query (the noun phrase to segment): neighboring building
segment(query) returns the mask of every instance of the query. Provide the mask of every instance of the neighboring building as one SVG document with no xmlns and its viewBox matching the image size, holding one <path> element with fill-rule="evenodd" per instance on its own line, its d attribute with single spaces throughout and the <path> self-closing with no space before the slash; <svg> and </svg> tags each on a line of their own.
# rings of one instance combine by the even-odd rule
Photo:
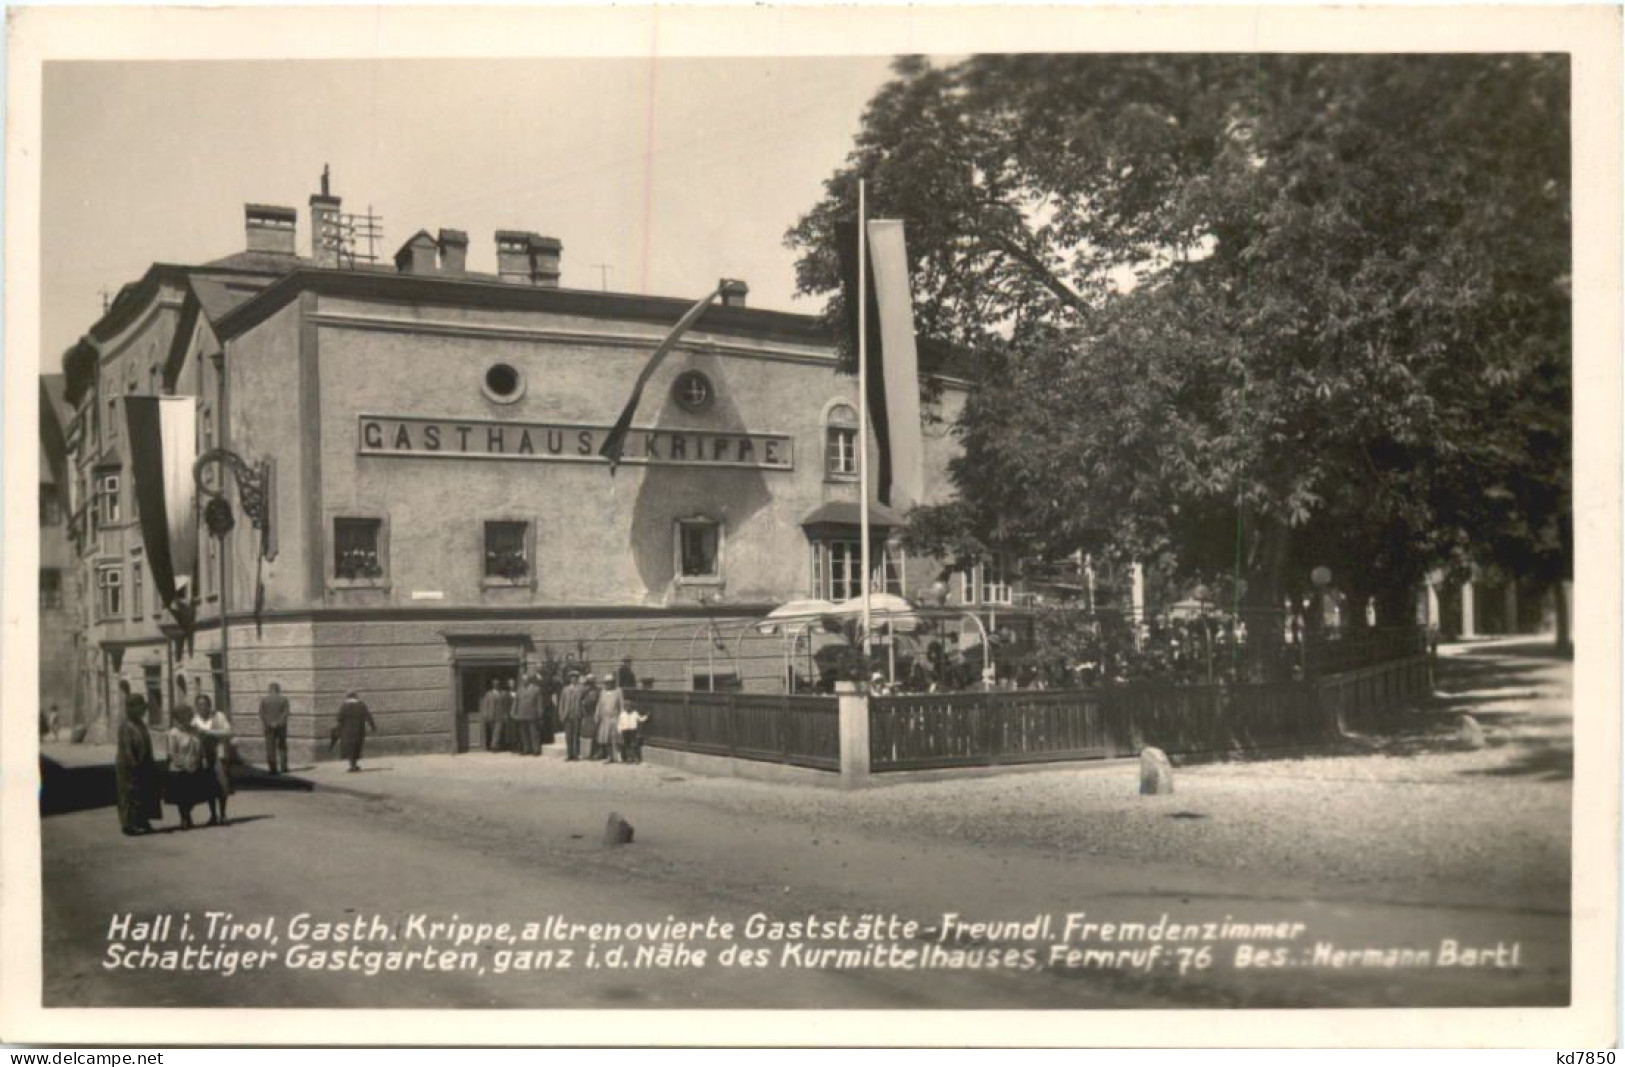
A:
<svg viewBox="0 0 1625 1067">
<path fill-rule="evenodd" d="M 61 374 L 41 376 L 39 384 L 40 416 L 39 537 L 39 711 L 55 716 L 64 737 L 71 735 L 72 727 L 85 721 L 82 702 L 79 641 L 84 629 L 84 620 L 79 617 L 78 570 L 74 548 L 69 538 L 69 518 L 73 511 L 69 458 L 65 430 L 71 416 L 63 400 L 64 382 Z"/>
<path fill-rule="evenodd" d="M 665 687 L 720 686 L 777 689 L 784 679 L 780 642 L 719 621 L 752 618 L 797 597 L 846 598 L 860 593 L 857 475 L 857 391 L 815 318 L 745 307 L 746 286 L 732 285 L 648 383 L 623 465 L 613 475 L 596 453 L 653 347 L 700 292 L 673 299 L 560 288 L 560 243 L 525 231 L 498 231 L 496 275 L 467 271 L 465 233 L 418 231 L 399 249 L 393 270 L 349 264 L 322 240 L 313 258 L 296 255 L 293 209 L 247 205 L 247 250 L 196 268 L 157 264 L 125 291 L 66 357 L 81 569 L 89 599 L 90 698 L 102 716 L 114 712 L 120 677 L 167 708 L 177 670 L 226 699 L 219 644 L 220 564 L 216 542 L 200 529 L 201 615 L 192 655 L 177 662 L 143 558 L 119 399 L 134 392 L 196 396 L 200 450 L 217 445 L 275 465 L 274 558 L 256 566 L 260 539 L 241 512 L 228 544 L 229 673 L 240 719 L 273 679 L 291 697 L 295 751 L 321 757 L 335 708 L 347 690 L 359 690 L 379 718 L 381 751 L 454 751 L 469 744 L 466 713 L 488 673 L 575 654 L 606 670 L 630 657 L 638 679 Z M 936 583 L 938 563 L 905 556 L 891 535 L 899 516 L 875 504 L 875 587 L 907 595 Z M 926 430 L 927 500 L 948 494 L 949 426 L 963 400 L 965 382 L 947 379 Z M 949 584 L 949 603 L 1013 601 L 1009 578 L 991 569 Z M 339 198 L 312 196 L 312 232 L 331 233 Z M 263 612 L 255 622 L 256 576 L 263 580 Z"/>
</svg>

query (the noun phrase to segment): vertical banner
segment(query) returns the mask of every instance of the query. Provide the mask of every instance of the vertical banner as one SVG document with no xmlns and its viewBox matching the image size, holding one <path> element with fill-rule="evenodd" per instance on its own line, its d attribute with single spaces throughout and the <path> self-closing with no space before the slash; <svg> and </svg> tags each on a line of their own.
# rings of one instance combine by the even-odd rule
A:
<svg viewBox="0 0 1625 1067">
<path fill-rule="evenodd" d="M 196 455 L 196 399 L 189 396 L 130 396 L 124 398 L 134 488 L 147 561 L 156 587 L 165 605 L 174 607 L 184 583 L 190 583 L 197 559 L 196 493 L 192 470 Z"/>
<path fill-rule="evenodd" d="M 904 235 L 904 224 L 899 220 L 868 220 L 867 227 L 875 303 L 878 309 L 881 359 L 871 352 L 871 376 L 877 362 L 881 372 L 888 428 L 891 484 L 889 504 L 904 510 L 921 501 L 924 491 L 923 457 L 917 356 L 909 271 Z"/>
</svg>

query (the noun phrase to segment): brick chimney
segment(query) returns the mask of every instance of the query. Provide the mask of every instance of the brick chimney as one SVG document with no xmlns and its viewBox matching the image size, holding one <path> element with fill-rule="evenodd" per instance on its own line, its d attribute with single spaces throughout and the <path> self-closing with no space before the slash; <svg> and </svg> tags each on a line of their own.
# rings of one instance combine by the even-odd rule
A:
<svg viewBox="0 0 1625 1067">
<path fill-rule="evenodd" d="M 341 198 L 322 193 L 310 196 L 312 257 L 319 267 L 337 267 L 339 262 L 339 231 Z"/>
<path fill-rule="evenodd" d="M 540 287 L 557 288 L 559 283 L 562 245 L 558 239 L 531 234 L 530 251 L 531 284 Z"/>
<path fill-rule="evenodd" d="M 256 204 L 245 204 L 246 249 L 251 252 L 264 252 L 291 256 L 295 254 L 296 222 L 296 212 L 293 208 Z"/>
<path fill-rule="evenodd" d="M 745 281 L 734 279 L 723 279 L 721 285 L 720 301 L 722 305 L 728 307 L 742 307 L 746 306 L 749 287 Z"/>
<path fill-rule="evenodd" d="M 436 240 L 424 230 L 420 230 L 402 246 L 395 255 L 395 264 L 398 272 L 422 275 L 431 275 L 437 272 L 437 258 L 438 246 Z"/>
<path fill-rule="evenodd" d="M 449 275 L 461 275 L 466 273 L 466 260 L 468 236 L 464 231 L 449 229 L 440 229 L 438 235 L 438 246 L 440 254 L 440 272 Z"/>
<path fill-rule="evenodd" d="M 529 285 L 530 275 L 530 262 L 529 245 L 532 234 L 523 231 L 497 230 L 495 236 L 497 251 L 498 274 L 501 281 Z"/>
<path fill-rule="evenodd" d="M 495 235 L 497 245 L 498 273 L 501 281 L 538 287 L 558 287 L 562 244 L 555 238 L 545 237 L 530 231 L 498 230 Z"/>
</svg>

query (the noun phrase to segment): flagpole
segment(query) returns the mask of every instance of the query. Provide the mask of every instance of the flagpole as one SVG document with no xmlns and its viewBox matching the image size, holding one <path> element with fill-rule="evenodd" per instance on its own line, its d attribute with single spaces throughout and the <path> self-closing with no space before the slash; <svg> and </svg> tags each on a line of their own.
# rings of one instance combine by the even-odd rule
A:
<svg viewBox="0 0 1625 1067">
<path fill-rule="evenodd" d="M 867 384 L 867 259 L 865 183 L 861 178 L 858 183 L 858 282 L 857 286 L 859 427 L 860 551 L 864 682 L 868 679 L 871 645 L 871 598 L 870 519 L 868 457 L 869 423 Z"/>
</svg>

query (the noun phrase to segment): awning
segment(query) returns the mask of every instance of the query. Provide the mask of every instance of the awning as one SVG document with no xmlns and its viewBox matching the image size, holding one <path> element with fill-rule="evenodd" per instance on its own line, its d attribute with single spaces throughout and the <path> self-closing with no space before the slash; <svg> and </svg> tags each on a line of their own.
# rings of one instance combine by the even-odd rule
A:
<svg viewBox="0 0 1625 1067">
<path fill-rule="evenodd" d="M 847 528 L 846 532 L 852 532 L 861 525 L 860 504 L 855 501 L 829 501 L 819 506 L 802 519 L 801 526 L 814 534 L 820 529 Z M 882 529 L 903 525 L 903 519 L 895 510 L 878 503 L 871 503 L 869 507 L 871 529 Z"/>
</svg>

